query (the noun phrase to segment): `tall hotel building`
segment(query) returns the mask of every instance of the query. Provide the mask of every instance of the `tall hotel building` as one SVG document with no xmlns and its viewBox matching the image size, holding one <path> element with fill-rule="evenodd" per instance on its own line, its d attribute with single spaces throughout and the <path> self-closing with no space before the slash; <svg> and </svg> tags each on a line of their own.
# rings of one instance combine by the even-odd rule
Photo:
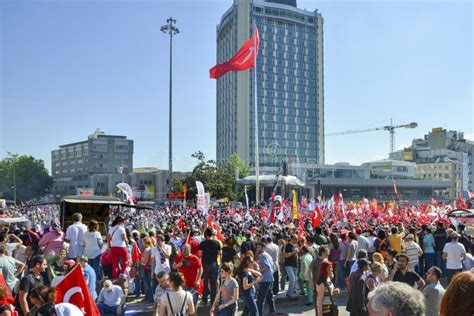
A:
<svg viewBox="0 0 474 316">
<path fill-rule="evenodd" d="M 260 36 L 260 48 L 257 60 L 257 87 L 259 154 L 260 166 L 265 167 L 278 166 L 283 160 L 302 163 L 324 163 L 324 127 L 323 18 L 317 10 L 311 12 L 297 8 L 295 0 L 234 0 L 232 7 L 224 14 L 217 28 L 217 62 L 228 60 L 252 34 L 254 22 L 258 28 Z M 217 161 L 223 163 L 235 152 L 244 161 L 254 165 L 255 135 L 254 108 L 254 70 L 229 73 L 217 80 Z"/>
</svg>

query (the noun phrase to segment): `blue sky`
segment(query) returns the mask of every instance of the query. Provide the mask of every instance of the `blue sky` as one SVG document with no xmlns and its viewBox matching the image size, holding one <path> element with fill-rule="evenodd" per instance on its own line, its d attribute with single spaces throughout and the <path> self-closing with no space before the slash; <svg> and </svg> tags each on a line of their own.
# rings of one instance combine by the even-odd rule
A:
<svg viewBox="0 0 474 316">
<path fill-rule="evenodd" d="M 231 6 L 232 0 L 118 1 L 39 1 L 0 0 L 0 159 L 8 152 L 32 155 L 45 161 L 50 169 L 50 152 L 61 144 L 83 140 L 97 128 L 111 134 L 126 135 L 135 141 L 134 167 L 153 166 L 166 168 L 168 152 L 168 95 L 169 37 L 158 31 L 169 16 L 174 17 L 181 32 L 174 40 L 174 170 L 191 170 L 195 162 L 189 155 L 200 149 L 210 158 L 215 158 L 215 81 L 209 79 L 208 71 L 215 63 L 216 26 L 221 16 Z M 411 130 L 396 130 L 396 148 L 410 144 L 412 139 L 422 137 L 433 127 L 462 130 L 473 139 L 473 6 L 471 1 L 300 1 L 298 7 L 310 10 L 318 9 L 324 17 L 325 133 L 383 126 L 393 117 L 394 123 L 418 122 L 419 128 Z M 326 137 L 326 163 L 344 162 L 358 163 L 388 157 L 389 135 L 384 130 L 362 134 Z"/>
</svg>

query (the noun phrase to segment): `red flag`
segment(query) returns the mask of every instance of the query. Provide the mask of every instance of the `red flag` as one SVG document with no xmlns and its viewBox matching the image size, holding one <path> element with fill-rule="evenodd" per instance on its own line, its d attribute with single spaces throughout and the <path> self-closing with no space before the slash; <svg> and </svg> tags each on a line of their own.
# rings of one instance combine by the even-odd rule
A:
<svg viewBox="0 0 474 316">
<path fill-rule="evenodd" d="M 457 201 L 457 208 L 460 209 L 468 209 L 467 204 L 464 199 L 461 193 L 459 191 Z"/>
<path fill-rule="evenodd" d="M 5 300 L 7 303 L 12 304 L 14 303 L 14 299 L 9 288 L 4 279 L 2 272 L 0 270 L 0 286 L 6 289 L 7 293 Z"/>
<path fill-rule="evenodd" d="M 56 303 L 70 303 L 76 306 L 83 311 L 85 316 L 93 316 L 100 315 L 100 313 L 95 302 L 92 297 L 83 275 L 82 270 L 78 264 L 66 275 L 66 277 L 58 283 L 56 287 L 57 293 L 57 298 Z"/>
<path fill-rule="evenodd" d="M 180 218 L 177 224 L 177 225 L 181 230 L 184 234 L 185 228 L 185 222 L 183 218 Z"/>
<path fill-rule="evenodd" d="M 314 210 L 314 214 L 312 220 L 312 227 L 314 228 L 319 226 L 321 222 L 322 218 L 321 212 L 319 206 Z"/>
<path fill-rule="evenodd" d="M 218 64 L 210 69 L 210 78 L 218 79 L 230 71 L 240 71 L 250 69 L 255 67 L 255 60 L 258 53 L 259 47 L 259 35 L 257 27 L 255 27 L 254 33 L 243 45 L 238 52 L 227 61 Z"/>
<path fill-rule="evenodd" d="M 141 255 L 141 251 L 138 246 L 136 242 L 135 241 L 132 251 L 132 262 L 135 264 L 140 259 Z"/>
<path fill-rule="evenodd" d="M 304 235 L 304 221 L 302 220 L 300 220 L 298 230 L 297 241 L 299 242 Z"/>
<path fill-rule="evenodd" d="M 208 227 L 209 227 L 216 231 L 217 235 L 216 233 L 217 240 L 218 239 L 221 241 L 225 240 L 224 239 L 224 237 L 222 236 L 220 227 L 213 221 L 212 217 L 209 217 L 208 220 Z"/>
<path fill-rule="evenodd" d="M 184 244 L 188 244 L 189 246 L 190 243 L 190 239 L 191 241 L 190 236 L 190 232 L 189 232 Z"/>
<path fill-rule="evenodd" d="M 275 211 L 274 202 L 275 194 L 276 193 L 272 192 L 271 198 L 271 202 L 270 206 L 271 204 L 270 218 L 270 222 L 273 223 L 275 222 Z"/>
</svg>

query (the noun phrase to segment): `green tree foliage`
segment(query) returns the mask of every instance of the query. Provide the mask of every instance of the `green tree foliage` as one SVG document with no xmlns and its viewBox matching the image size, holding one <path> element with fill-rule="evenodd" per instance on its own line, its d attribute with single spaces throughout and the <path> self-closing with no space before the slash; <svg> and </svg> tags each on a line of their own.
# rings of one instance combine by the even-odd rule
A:
<svg viewBox="0 0 474 316">
<path fill-rule="evenodd" d="M 197 159 L 198 163 L 193 170 L 192 174 L 188 177 L 181 179 L 181 183 L 175 182 L 176 188 L 185 183 L 187 187 L 187 198 L 192 199 L 196 196 L 197 192 L 195 181 L 201 181 L 205 188 L 206 192 L 209 192 L 212 198 L 215 199 L 227 198 L 231 200 L 241 199 L 243 196 L 243 188 L 240 187 L 236 195 L 235 187 L 236 174 L 240 178 L 247 176 L 249 172 L 249 166 L 243 163 L 236 154 L 233 154 L 229 160 L 222 167 L 217 165 L 216 161 L 212 160 L 206 160 L 204 153 L 198 151 L 191 156 Z"/>
<path fill-rule="evenodd" d="M 16 182 L 16 190 L 17 202 L 30 200 L 42 197 L 48 193 L 54 182 L 45 166 L 44 161 L 33 158 L 35 157 L 24 155 L 9 155 L 8 157 L 0 161 L 0 196 L 8 200 L 14 200 L 14 177 Z"/>
</svg>

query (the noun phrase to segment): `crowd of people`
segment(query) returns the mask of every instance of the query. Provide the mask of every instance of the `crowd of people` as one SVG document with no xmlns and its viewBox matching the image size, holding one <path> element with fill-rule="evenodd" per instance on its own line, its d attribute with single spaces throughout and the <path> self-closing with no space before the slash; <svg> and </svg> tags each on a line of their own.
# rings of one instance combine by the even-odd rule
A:
<svg viewBox="0 0 474 316">
<path fill-rule="evenodd" d="M 469 297 L 474 294 L 474 277 L 473 266 L 474 240 L 463 225 L 454 226 L 442 219 L 429 223 L 416 218 L 387 222 L 380 216 L 363 220 L 347 211 L 346 220 L 336 220 L 322 211 L 322 218 L 315 226 L 313 218 L 302 210 L 297 218 L 279 217 L 271 221 L 269 212 L 256 209 L 249 211 L 230 209 L 218 211 L 210 210 L 207 215 L 196 209 L 175 207 L 150 210 L 131 209 L 114 211 L 106 237 L 100 234 L 98 221 L 82 222 L 82 214 L 73 214 L 74 223 L 65 228 L 53 217 L 47 222 L 32 228 L 9 226 L 0 233 L 0 271 L 15 301 L 7 303 L 5 290 L 0 290 L 0 315 L 83 315 L 77 307 L 66 302 L 58 304 L 55 288 L 73 267 L 80 266 L 90 294 L 102 315 L 122 315 L 127 309 L 127 295 L 154 305 L 154 315 L 194 315 L 201 309 L 220 316 L 235 315 L 241 306 L 243 315 L 264 315 L 278 312 L 274 296 L 286 296 L 288 300 L 301 300 L 318 315 L 338 315 L 334 296 L 347 295 L 347 310 L 352 315 L 379 315 L 390 312 L 394 315 L 470 315 L 474 313 L 474 305 Z"/>
</svg>

